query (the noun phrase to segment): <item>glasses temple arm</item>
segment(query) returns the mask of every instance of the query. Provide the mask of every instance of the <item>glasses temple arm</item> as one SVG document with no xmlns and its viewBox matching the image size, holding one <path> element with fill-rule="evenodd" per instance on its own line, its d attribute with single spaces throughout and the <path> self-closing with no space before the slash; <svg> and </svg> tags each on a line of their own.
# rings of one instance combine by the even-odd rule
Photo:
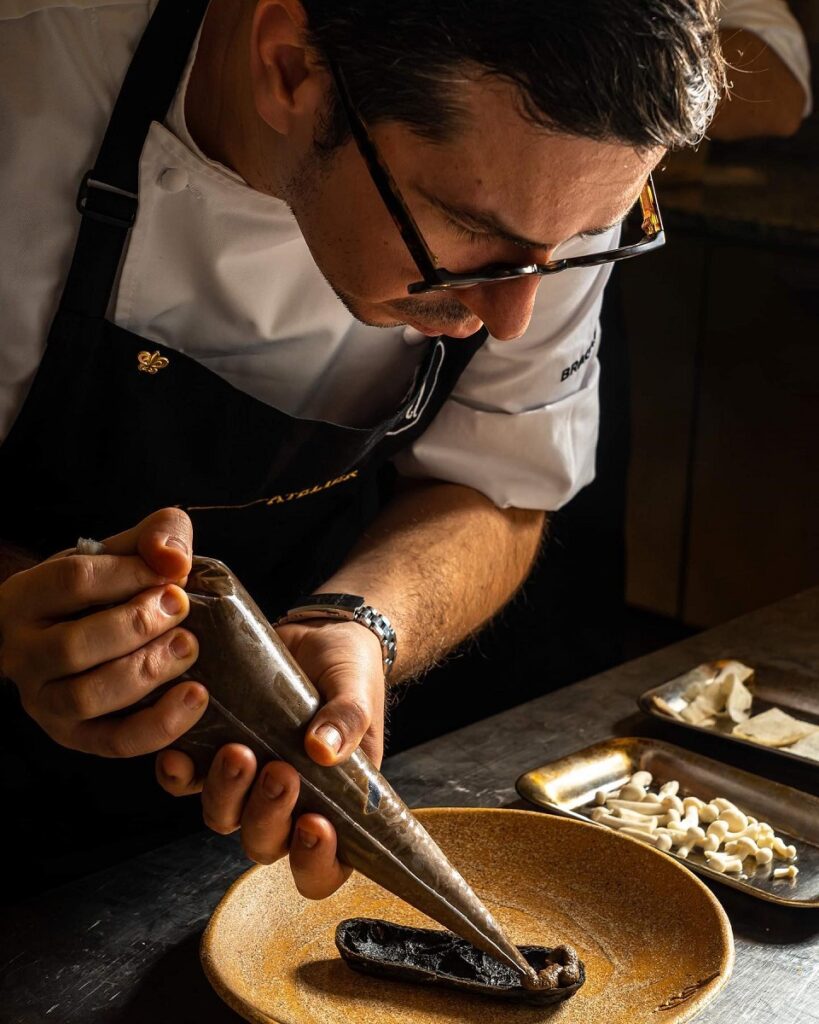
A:
<svg viewBox="0 0 819 1024">
<path fill-rule="evenodd" d="M 375 145 L 363 120 L 355 109 L 340 68 L 333 60 L 328 59 L 328 65 L 335 83 L 338 94 L 344 108 L 354 140 L 367 166 L 373 181 L 419 271 L 426 280 L 435 280 L 437 276 L 437 261 L 426 245 L 410 211 L 403 200 L 394 179 Z"/>
</svg>

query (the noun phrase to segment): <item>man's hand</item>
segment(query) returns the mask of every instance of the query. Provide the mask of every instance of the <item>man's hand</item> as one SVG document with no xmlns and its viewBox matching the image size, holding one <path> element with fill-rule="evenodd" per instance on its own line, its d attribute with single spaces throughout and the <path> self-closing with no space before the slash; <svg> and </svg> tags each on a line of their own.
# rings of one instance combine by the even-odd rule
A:
<svg viewBox="0 0 819 1024">
<path fill-rule="evenodd" d="M 270 762 L 258 774 L 255 758 L 249 748 L 233 743 L 220 749 L 205 780 L 196 778 L 192 761 L 180 751 L 166 750 L 157 756 L 157 779 L 168 792 L 180 796 L 201 790 L 205 822 L 214 830 L 225 835 L 241 828 L 242 845 L 250 858 L 260 863 L 271 863 L 289 853 L 291 870 L 298 889 L 306 898 L 319 899 L 328 896 L 346 880 L 351 870 L 336 859 L 336 832 L 328 820 L 316 814 L 304 814 L 294 823 L 291 816 L 299 791 L 299 778 L 295 769 L 283 762 Z M 383 757 L 385 688 L 380 641 L 367 629 L 356 623 L 317 620 L 280 626 L 278 633 L 325 701 L 309 727 L 305 742 L 307 752 L 319 765 L 333 765 L 344 761 L 360 746 L 378 767 Z"/>
<path fill-rule="evenodd" d="M 188 613 L 188 598 L 181 586 L 191 567 L 191 523 L 185 514 L 173 508 L 153 513 L 133 529 L 104 540 L 106 554 L 89 556 L 66 552 L 9 577 L 0 587 L 0 674 L 16 682 L 24 709 L 57 742 L 72 749 L 109 757 L 134 756 L 162 749 L 189 729 L 201 716 L 207 704 L 207 691 L 199 683 L 183 682 L 167 691 L 152 706 L 122 717 L 102 717 L 129 707 L 187 670 L 198 657 L 196 637 L 178 626 Z"/>
</svg>

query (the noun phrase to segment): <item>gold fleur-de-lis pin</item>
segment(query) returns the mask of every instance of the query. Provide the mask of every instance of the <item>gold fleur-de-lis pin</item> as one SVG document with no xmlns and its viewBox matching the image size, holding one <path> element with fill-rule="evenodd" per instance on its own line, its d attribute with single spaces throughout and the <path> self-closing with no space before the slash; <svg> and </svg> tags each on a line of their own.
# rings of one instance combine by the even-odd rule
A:
<svg viewBox="0 0 819 1024">
<path fill-rule="evenodd" d="M 160 355 L 158 350 L 151 353 L 142 350 L 138 355 L 138 371 L 151 374 L 155 374 L 169 365 L 169 360 L 165 357 Z"/>
</svg>

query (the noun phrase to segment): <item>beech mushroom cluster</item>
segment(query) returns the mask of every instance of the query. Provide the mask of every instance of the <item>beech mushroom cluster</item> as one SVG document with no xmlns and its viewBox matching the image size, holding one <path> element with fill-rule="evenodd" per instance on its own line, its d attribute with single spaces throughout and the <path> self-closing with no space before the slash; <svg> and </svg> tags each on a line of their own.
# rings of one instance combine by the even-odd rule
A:
<svg viewBox="0 0 819 1024">
<path fill-rule="evenodd" d="M 680 797 L 680 783 L 673 779 L 660 786 L 657 792 L 651 792 L 652 776 L 648 771 L 638 771 L 618 790 L 611 792 L 598 790 L 590 814 L 592 820 L 684 859 L 694 851 L 701 851 L 711 869 L 720 873 L 740 874 L 761 869 L 772 873 L 773 878 L 795 878 L 799 871 L 795 864 L 773 868 L 774 859 L 793 862 L 797 859 L 796 847 L 785 843 L 775 832 L 772 826 L 744 813 L 728 799 L 719 797 L 707 802 L 693 796 Z"/>
</svg>

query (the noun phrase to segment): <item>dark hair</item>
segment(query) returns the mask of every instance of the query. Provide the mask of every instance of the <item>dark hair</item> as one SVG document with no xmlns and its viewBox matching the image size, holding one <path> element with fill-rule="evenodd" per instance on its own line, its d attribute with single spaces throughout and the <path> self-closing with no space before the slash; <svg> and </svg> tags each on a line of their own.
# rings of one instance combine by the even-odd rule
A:
<svg viewBox="0 0 819 1024">
<path fill-rule="evenodd" d="M 439 142 L 451 136 L 462 114 L 454 85 L 466 77 L 492 76 L 516 85 L 523 115 L 541 127 L 604 141 L 621 141 L 639 148 L 662 146 L 673 149 L 695 144 L 702 138 L 726 83 L 718 39 L 718 0 L 301 0 L 308 17 L 309 41 L 319 60 L 334 59 L 342 69 L 355 103 L 368 124 L 390 119 L 405 123 L 421 136 Z M 329 104 L 317 139 L 322 148 L 331 149 L 345 141 L 349 130 L 337 99 Z"/>
</svg>

